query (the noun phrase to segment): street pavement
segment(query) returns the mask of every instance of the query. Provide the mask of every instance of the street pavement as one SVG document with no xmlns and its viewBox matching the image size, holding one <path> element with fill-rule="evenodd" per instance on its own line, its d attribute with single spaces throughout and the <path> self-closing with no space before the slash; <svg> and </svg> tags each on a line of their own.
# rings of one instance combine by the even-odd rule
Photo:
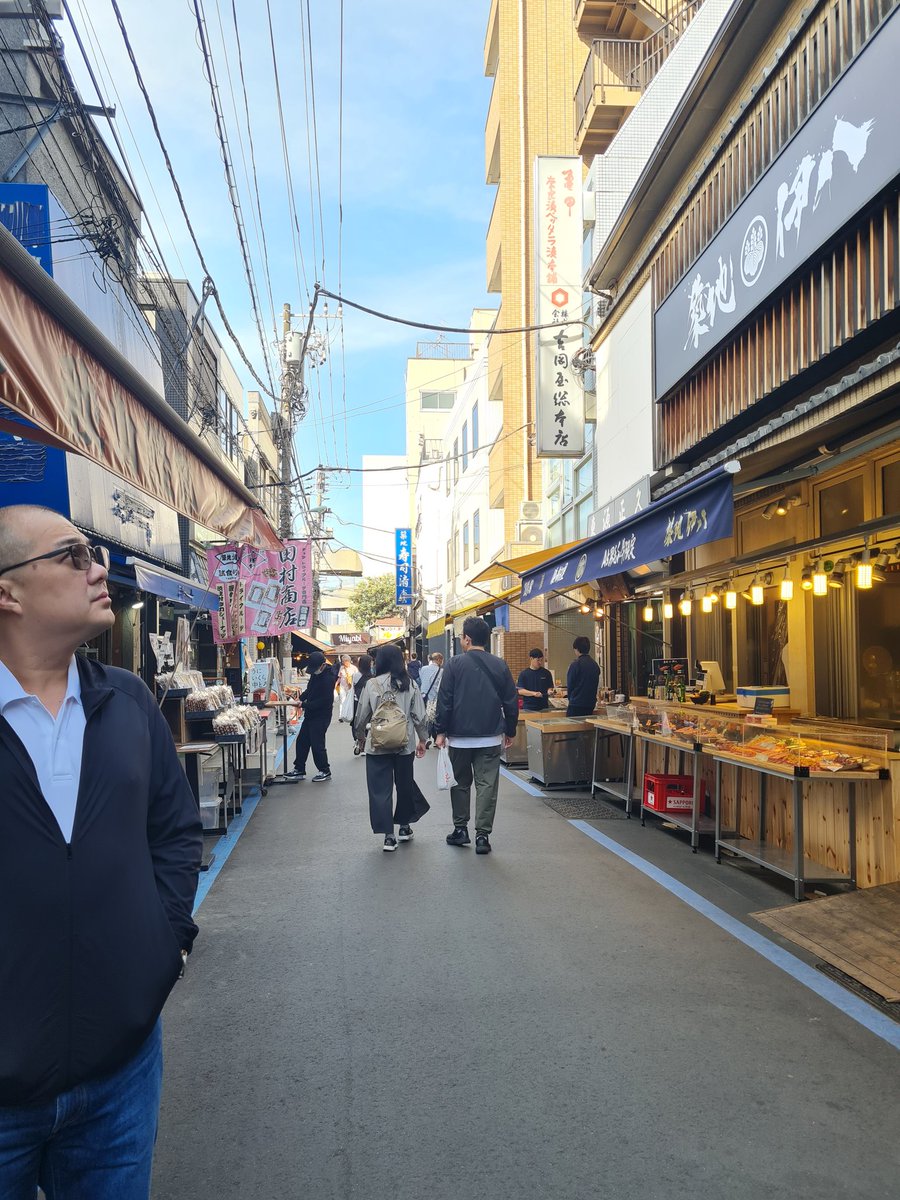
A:
<svg viewBox="0 0 900 1200">
<path fill-rule="evenodd" d="M 449 798 L 434 788 L 434 752 L 415 768 L 432 808 L 416 828 L 413 842 L 385 855 L 368 825 L 364 759 L 353 759 L 347 726 L 333 724 L 328 734 L 334 779 L 273 788 L 261 802 L 198 912 L 201 937 L 165 1012 L 165 1080 L 153 1200 L 389 1200 L 639 1200 L 741 1200 L 776 1194 L 802 1200 L 896 1198 L 900 1176 L 900 1056 L 895 1049 L 606 849 L 535 797 L 503 779 L 491 856 L 448 847 Z M 681 836 L 633 821 L 605 820 L 593 827 L 673 873 L 742 921 L 753 910 L 791 902 L 771 877 L 715 864 L 709 852 L 693 856 Z"/>
</svg>

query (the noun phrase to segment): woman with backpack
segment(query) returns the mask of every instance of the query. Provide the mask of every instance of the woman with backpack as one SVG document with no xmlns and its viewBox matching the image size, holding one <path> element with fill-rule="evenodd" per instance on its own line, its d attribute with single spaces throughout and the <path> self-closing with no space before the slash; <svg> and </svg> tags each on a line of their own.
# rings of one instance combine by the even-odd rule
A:
<svg viewBox="0 0 900 1200">
<path fill-rule="evenodd" d="M 372 832 L 384 836 L 383 851 L 394 852 L 399 842 L 409 842 L 413 836 L 412 826 L 430 807 L 415 783 L 413 775 L 413 757 L 424 756 L 426 731 L 424 702 L 419 688 L 412 685 L 401 650 L 395 646 L 383 646 L 378 651 L 376 676 L 368 681 L 361 693 L 354 723 L 354 732 L 359 746 L 365 745 L 367 785 Z M 400 826 L 395 837 L 394 825 Z"/>
</svg>

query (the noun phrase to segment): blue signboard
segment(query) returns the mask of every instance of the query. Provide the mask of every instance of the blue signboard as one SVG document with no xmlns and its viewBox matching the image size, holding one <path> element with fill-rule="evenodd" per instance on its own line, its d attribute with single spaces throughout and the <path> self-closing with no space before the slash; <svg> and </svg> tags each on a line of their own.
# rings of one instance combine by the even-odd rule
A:
<svg viewBox="0 0 900 1200">
<path fill-rule="evenodd" d="M 413 602 L 412 557 L 411 529 L 407 528 L 397 528 L 395 532 L 396 599 L 396 606 L 411 606 Z"/>
<path fill-rule="evenodd" d="M 0 188 L 0 222 L 40 264 L 49 275 L 53 275 L 50 212 L 50 194 L 47 185 L 37 184 L 1 183 Z"/>
<path fill-rule="evenodd" d="M 733 527 L 733 482 L 731 474 L 721 469 L 701 477 L 692 484 L 650 505 L 640 513 L 606 533 L 583 542 L 576 548 L 523 576 L 521 599 L 525 601 L 554 590 L 562 590 L 637 568 L 730 535 Z"/>
</svg>

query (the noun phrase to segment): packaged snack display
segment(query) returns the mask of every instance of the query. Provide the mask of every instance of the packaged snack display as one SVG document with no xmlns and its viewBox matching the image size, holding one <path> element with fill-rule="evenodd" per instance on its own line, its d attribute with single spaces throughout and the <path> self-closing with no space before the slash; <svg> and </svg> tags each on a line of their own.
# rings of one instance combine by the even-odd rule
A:
<svg viewBox="0 0 900 1200">
<path fill-rule="evenodd" d="M 704 736 L 704 744 L 714 753 L 719 752 L 746 762 L 784 770 L 785 774 L 836 775 L 849 772 L 876 775 L 886 773 L 888 764 L 888 733 L 848 725 L 826 724 L 783 725 L 773 729 L 762 729 L 752 724 L 740 723 L 740 738 L 734 741 L 733 737 L 722 740 Z"/>
</svg>

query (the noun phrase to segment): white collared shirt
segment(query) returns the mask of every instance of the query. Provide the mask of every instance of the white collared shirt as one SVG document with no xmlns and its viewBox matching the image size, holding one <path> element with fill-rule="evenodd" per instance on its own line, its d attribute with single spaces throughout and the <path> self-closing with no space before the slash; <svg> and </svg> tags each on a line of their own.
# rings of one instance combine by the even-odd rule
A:
<svg viewBox="0 0 900 1200">
<path fill-rule="evenodd" d="M 68 670 L 67 691 L 55 719 L 37 697 L 27 693 L 5 664 L 0 661 L 0 713 L 9 723 L 24 745 L 32 761 L 43 796 L 52 810 L 67 843 L 71 842 L 80 777 L 86 720 L 81 698 L 81 684 L 74 655 Z"/>
</svg>

